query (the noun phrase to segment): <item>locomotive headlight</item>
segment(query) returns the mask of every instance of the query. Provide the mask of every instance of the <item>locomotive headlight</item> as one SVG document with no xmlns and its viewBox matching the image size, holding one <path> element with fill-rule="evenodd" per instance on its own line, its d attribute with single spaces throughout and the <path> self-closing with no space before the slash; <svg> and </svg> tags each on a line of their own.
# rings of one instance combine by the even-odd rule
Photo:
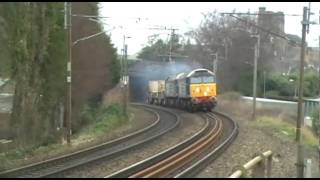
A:
<svg viewBox="0 0 320 180">
<path fill-rule="evenodd" d="M 200 92 L 200 88 L 198 86 L 196 89 L 197 94 L 198 93 Z"/>
</svg>

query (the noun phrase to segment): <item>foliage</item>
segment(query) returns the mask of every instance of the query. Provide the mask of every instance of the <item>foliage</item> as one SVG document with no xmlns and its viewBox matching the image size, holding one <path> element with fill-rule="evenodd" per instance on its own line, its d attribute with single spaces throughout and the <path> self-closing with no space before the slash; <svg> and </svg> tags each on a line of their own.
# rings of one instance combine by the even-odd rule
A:
<svg viewBox="0 0 320 180">
<path fill-rule="evenodd" d="M 111 80 L 113 86 L 117 84 L 120 80 L 120 60 L 117 55 L 117 50 L 111 42 L 111 41 L 110 37 L 104 34 L 102 37 L 105 42 L 105 45 L 110 52 L 110 59 L 111 63 L 110 67 L 108 67 L 112 77 Z M 102 31 L 102 28 L 101 29 Z"/>
<path fill-rule="evenodd" d="M 252 71 L 245 71 L 239 75 L 239 78 L 237 82 L 236 80 L 234 87 L 232 88 L 242 93 L 243 95 L 248 96 L 252 96 L 253 76 L 253 75 Z"/>
<path fill-rule="evenodd" d="M 98 36 L 95 36 L 79 43 L 72 48 L 72 75 L 73 79 L 72 86 L 72 93 L 73 97 L 72 104 L 72 128 L 73 132 L 85 126 L 80 117 L 81 112 L 85 104 L 94 103 L 97 105 L 102 101 L 103 94 L 114 87 L 120 81 L 120 65 L 116 49 L 112 43 L 110 38 L 107 34 L 103 33 Z M 89 36 L 103 31 L 109 31 L 103 27 L 101 23 L 91 21 L 87 18 L 77 17 L 72 17 L 72 35 L 74 40 Z M 87 14 L 95 16 L 99 16 L 99 8 L 97 2 L 72 2 L 72 10 L 74 14 Z"/>
<path fill-rule="evenodd" d="M 285 134 L 291 138 L 294 138 L 295 136 L 295 129 L 293 125 L 286 122 L 283 122 L 281 119 L 272 117 L 262 116 L 263 117 L 258 117 L 257 120 L 256 125 L 259 126 L 270 128 L 276 131 L 277 135 L 282 134 L 285 132 Z"/>
<path fill-rule="evenodd" d="M 159 59 L 159 56 L 163 55 L 167 55 L 168 53 L 168 44 L 165 44 L 162 39 L 158 39 L 155 43 L 147 46 L 142 49 L 139 53 L 137 57 L 142 59 L 149 60 L 155 60 Z"/>
<path fill-rule="evenodd" d="M 313 130 L 315 133 L 316 134 L 319 136 L 320 136 L 320 125 L 319 112 L 320 114 L 319 110 L 315 110 L 312 114 L 312 126 Z"/>
<path fill-rule="evenodd" d="M 91 107 L 87 105 L 85 106 L 83 112 L 82 110 L 81 118 L 83 123 L 81 124 L 88 124 L 88 122 L 95 124 L 92 131 L 97 132 L 100 134 L 114 126 L 125 121 L 127 119 L 126 118 L 123 114 L 123 107 L 119 104 L 112 104 L 111 106 L 105 107 L 101 105 L 97 107 Z"/>
<path fill-rule="evenodd" d="M 66 144 L 54 143 L 43 145 L 35 145 L 27 149 L 19 149 L 11 150 L 6 153 L 0 153 L 0 161 L 2 162 L 0 165 L 0 171 L 5 171 L 3 170 L 15 168 L 23 165 L 24 161 L 27 159 L 35 159 L 39 158 L 40 153 L 42 158 L 43 155 L 49 156 L 56 156 L 60 154 L 65 154 L 73 151 L 79 148 L 79 141 L 83 141 L 84 138 L 97 141 L 101 135 L 105 134 L 113 128 L 115 128 L 122 123 L 126 121 L 126 117 L 122 116 L 122 107 L 118 104 L 113 104 L 107 108 L 103 107 L 87 109 L 87 111 L 82 112 L 90 117 L 92 123 L 81 130 L 81 132 L 76 134 L 72 136 L 72 141 L 73 147 Z M 86 146 L 88 145 L 88 141 Z"/>
<path fill-rule="evenodd" d="M 310 69 L 305 71 L 304 80 L 304 96 L 310 97 L 314 97 L 318 95 L 319 95 L 319 88 L 320 90 L 319 83 L 320 79 L 319 78 L 319 74 L 315 71 Z"/>
<path fill-rule="evenodd" d="M 45 145 L 60 140 L 61 132 L 56 129 L 60 123 L 61 107 L 65 104 L 66 86 L 67 55 L 66 57 L 67 46 L 66 31 L 64 28 L 64 3 L 58 2 L 52 3 L 21 2 L 23 3 L 0 3 L 0 76 L 7 77 L 15 84 L 15 93 L 12 113 L 10 123 L 11 128 L 14 134 L 14 139 L 21 148 L 27 150 L 34 146 Z M 108 86 L 113 86 L 119 82 L 120 76 L 120 67 L 116 52 L 110 39 L 111 38 L 104 34 L 92 39 L 92 42 L 98 47 L 92 47 L 98 55 L 96 56 L 90 54 L 91 58 L 86 58 L 86 60 L 98 59 L 104 62 L 103 66 L 95 62 L 90 64 L 95 68 L 93 75 L 90 78 L 102 79 L 99 87 L 94 87 L 96 92 L 90 91 L 90 95 L 86 100 L 96 97 L 101 97 L 102 92 L 106 90 Z M 92 15 L 98 15 L 98 3 L 94 2 L 88 2 L 84 6 L 92 12 Z M 77 23 L 91 32 L 92 22 L 86 21 L 88 24 Z M 103 28 L 101 24 L 94 23 L 97 31 L 102 31 Z M 88 35 L 88 31 L 82 34 L 76 32 L 73 33 L 82 37 Z M 97 78 L 96 74 L 105 76 L 105 79 Z M 81 127 L 81 123 L 77 123 L 77 118 L 74 122 L 80 126 L 74 126 L 73 128 Z M 80 102 L 74 101 L 77 97 L 73 99 L 73 107 Z M 76 48 L 73 48 L 73 55 L 77 54 Z M 96 71 L 98 65 L 103 73 Z M 83 6 L 81 2 L 72 6 Z M 88 49 L 88 45 L 83 47 Z M 98 38 L 99 43 L 95 42 Z M 83 89 L 77 91 L 85 91 Z M 78 67 L 72 70 L 81 68 Z M 72 80 L 80 78 L 77 77 Z"/>
<path fill-rule="evenodd" d="M 217 11 L 205 14 L 202 22 L 196 30 L 189 32 L 189 36 L 193 38 L 196 42 L 189 55 L 191 58 L 196 60 L 202 64 L 206 68 L 212 68 L 212 53 L 218 53 L 218 62 L 217 77 L 221 83 L 219 84 L 222 91 L 240 91 L 245 95 L 252 94 L 252 85 L 248 86 L 250 84 L 249 75 L 252 70 L 253 55 L 253 50 L 255 39 L 250 36 L 250 26 L 248 26 L 244 23 L 230 16 L 221 16 Z M 248 22 L 253 22 L 254 18 L 244 16 L 240 17 Z"/>
<path fill-rule="evenodd" d="M 112 59 L 111 66 L 110 70 L 112 75 L 112 84 L 115 85 L 118 83 L 119 83 L 120 79 L 120 61 L 116 56 L 114 52 L 114 55 Z"/>
<path fill-rule="evenodd" d="M 218 60 L 217 79 L 220 81 L 219 86 L 221 92 L 228 91 L 238 91 L 245 95 L 252 95 L 252 89 L 254 50 L 256 39 L 250 36 L 257 30 L 248 24 L 250 23 L 255 24 L 257 19 L 254 17 L 243 16 L 239 17 L 224 16 L 215 11 L 215 12 L 204 14 L 203 20 L 198 28 L 187 34 L 196 41 L 196 45 L 191 45 L 188 56 L 202 64 L 206 68 L 212 67 L 212 58 L 211 54 L 218 53 Z M 284 58 L 290 60 L 295 59 L 297 55 L 296 51 L 290 47 L 286 47 L 287 42 L 279 38 L 275 38 L 268 33 L 260 31 L 260 47 L 258 63 L 257 93 L 258 97 L 263 95 L 264 85 L 266 92 L 271 91 L 282 96 L 294 96 L 295 89 L 297 89 L 297 73 L 289 76 L 283 76 L 279 74 L 272 73 L 282 71 L 282 66 L 283 62 L 278 61 Z M 306 71 L 304 82 L 304 96 L 313 97 L 319 93 L 319 85 L 315 74 Z M 264 22 L 269 29 L 275 32 L 279 30 L 276 24 L 277 20 L 272 17 L 269 22 Z M 298 36 L 288 34 L 289 38 L 295 41 L 301 41 Z M 262 72 L 270 73 L 270 76 L 266 78 L 266 83 L 264 84 L 264 75 Z M 290 53 L 284 54 L 284 48 L 291 49 Z M 289 70 L 297 70 L 294 67 Z M 294 82 L 288 80 L 293 78 Z"/>
<path fill-rule="evenodd" d="M 66 49 L 65 44 L 65 32 L 63 28 L 63 24 L 64 17 L 62 12 L 64 8 L 63 3 L 46 3 L 46 4 L 31 2 L 26 2 L 22 3 L 0 3 L 0 16 L 3 20 L 3 30 L 5 33 L 1 35 L 1 43 L 4 47 L 3 51 L 7 53 L 9 61 L 6 61 L 10 78 L 16 82 L 13 110 L 10 123 L 15 134 L 16 140 L 20 142 L 22 146 L 31 146 L 33 143 L 40 144 L 46 143 L 53 140 L 59 134 L 56 130 L 57 120 L 59 117 L 59 108 L 64 98 L 65 90 L 66 59 L 65 53 Z"/>
<path fill-rule="evenodd" d="M 294 84 L 289 81 L 288 77 L 278 74 L 271 74 L 266 80 L 266 84 L 265 84 L 267 93 L 269 91 L 278 91 L 280 96 L 293 96 L 294 94 L 294 88 L 295 90 Z"/>
<path fill-rule="evenodd" d="M 176 58 L 182 56 L 188 56 L 188 52 L 191 48 L 190 40 L 189 38 L 186 42 L 185 37 L 185 36 L 177 34 L 175 34 L 171 37 L 170 37 L 168 41 L 166 42 L 158 37 L 159 36 L 154 36 L 154 37 L 151 41 L 150 39 L 148 45 L 143 48 L 139 53 L 137 57 L 142 59 L 149 60 L 154 60 L 167 59 L 170 54 L 170 46 L 171 48 L 171 54 L 173 58 Z"/>
<path fill-rule="evenodd" d="M 275 96 L 276 95 L 288 97 L 293 97 L 296 90 L 296 95 L 298 95 L 298 74 L 294 73 L 288 76 L 277 73 L 269 75 L 266 79 L 266 90 L 268 94 L 268 95 L 273 96 L 269 93 L 273 92 Z M 303 84 L 304 89 L 303 92 L 304 97 L 314 97 L 318 96 L 319 92 L 319 76 L 317 72 L 313 70 L 309 69 L 306 69 L 305 72 Z M 261 88 L 263 88 L 263 84 L 260 84 Z"/>
</svg>

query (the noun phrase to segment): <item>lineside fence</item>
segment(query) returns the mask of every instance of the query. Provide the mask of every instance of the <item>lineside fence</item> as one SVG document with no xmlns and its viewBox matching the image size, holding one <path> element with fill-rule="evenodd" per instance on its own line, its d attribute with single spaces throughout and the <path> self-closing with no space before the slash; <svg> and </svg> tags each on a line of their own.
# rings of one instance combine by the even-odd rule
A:
<svg viewBox="0 0 320 180">
<path fill-rule="evenodd" d="M 244 165 L 236 168 L 239 169 L 233 173 L 233 174 L 228 177 L 230 178 L 246 178 L 250 176 L 254 178 L 266 178 L 264 177 L 270 178 L 271 176 L 272 155 L 274 153 L 270 150 L 269 150 L 257 156 L 248 162 Z"/>
</svg>

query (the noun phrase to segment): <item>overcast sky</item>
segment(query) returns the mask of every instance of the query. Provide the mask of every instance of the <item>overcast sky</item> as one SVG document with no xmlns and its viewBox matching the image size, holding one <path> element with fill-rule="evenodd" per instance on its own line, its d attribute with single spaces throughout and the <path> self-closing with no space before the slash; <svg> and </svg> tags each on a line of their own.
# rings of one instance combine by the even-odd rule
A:
<svg viewBox="0 0 320 180">
<path fill-rule="evenodd" d="M 182 34 L 198 27 L 203 17 L 202 13 L 213 12 L 215 9 L 219 12 L 232 12 L 235 8 L 237 12 L 249 12 L 253 13 L 258 11 L 259 7 L 266 7 L 266 11 L 272 11 L 276 12 L 281 11 L 288 15 L 285 16 L 285 33 L 294 34 L 301 37 L 301 25 L 303 9 L 304 6 L 308 6 L 309 2 L 100 2 L 100 15 L 111 18 L 104 18 L 105 26 L 105 30 L 110 30 L 108 34 L 111 35 L 112 42 L 118 49 L 119 54 L 123 44 L 123 38 L 124 34 L 130 38 L 125 40 L 128 45 L 128 53 L 129 55 L 137 53 L 140 49 L 146 45 L 148 40 L 148 36 L 160 33 L 162 38 L 166 40 L 168 39 L 170 31 L 151 30 L 147 28 L 154 28 L 159 26 L 163 26 L 176 28 L 180 29 L 176 33 Z M 310 25 L 310 34 L 307 34 L 307 41 L 310 46 L 318 47 L 318 37 L 320 34 L 320 29 L 319 25 Z M 315 13 L 310 19 L 318 23 L 319 19 L 320 2 L 311 2 L 311 11 Z M 293 14 L 297 14 L 302 16 L 289 16 Z"/>
</svg>

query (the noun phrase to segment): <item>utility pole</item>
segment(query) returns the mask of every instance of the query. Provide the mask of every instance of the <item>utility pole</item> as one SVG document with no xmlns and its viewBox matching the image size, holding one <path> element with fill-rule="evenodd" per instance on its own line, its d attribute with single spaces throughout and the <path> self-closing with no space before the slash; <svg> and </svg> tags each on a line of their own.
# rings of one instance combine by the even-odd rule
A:
<svg viewBox="0 0 320 180">
<path fill-rule="evenodd" d="M 124 69 L 125 84 L 124 86 L 125 94 L 124 98 L 125 100 L 125 104 L 124 109 L 125 115 L 127 114 L 128 98 L 128 79 L 129 81 L 128 76 L 128 67 L 127 52 L 127 45 L 125 45 L 124 54 L 124 61 L 125 59 L 124 66 L 125 66 Z"/>
<path fill-rule="evenodd" d="M 127 112 L 127 85 L 128 81 L 127 64 L 127 45 L 125 43 L 125 39 L 128 38 L 132 38 L 124 35 L 123 38 L 123 46 L 122 53 L 123 51 L 122 58 L 122 67 L 121 74 L 123 85 L 123 89 L 124 93 L 123 96 L 124 112 L 123 112 L 126 116 Z"/>
<path fill-rule="evenodd" d="M 228 45 L 227 40 L 228 39 L 224 38 L 225 52 L 225 59 L 227 62 L 228 58 Z"/>
<path fill-rule="evenodd" d="M 320 172 L 320 130 L 318 130 L 318 134 L 319 138 L 318 136 L 319 141 L 318 148 L 319 157 L 318 168 Z M 319 42 L 318 54 L 319 64 L 320 62 L 320 35 L 318 40 Z M 320 121 L 320 104 L 318 104 L 319 108 L 319 123 Z M 319 12 L 319 25 L 320 23 L 320 10 Z M 320 67 L 319 69 L 319 81 L 320 79 Z M 319 98 L 320 96 L 320 91 L 319 93 Z M 320 88 L 320 85 L 319 86 Z"/>
<path fill-rule="evenodd" d="M 263 87 L 264 91 L 264 98 L 266 98 L 265 90 L 266 88 L 265 89 L 266 81 L 266 71 L 264 70 L 263 74 L 264 74 L 263 78 L 264 76 L 264 89 Z"/>
<path fill-rule="evenodd" d="M 217 71 L 217 67 L 218 57 L 218 53 L 212 53 L 214 54 L 210 54 L 214 57 L 213 60 L 213 71 L 216 75 Z"/>
<path fill-rule="evenodd" d="M 71 94 L 72 96 L 71 89 L 72 91 L 71 84 L 71 78 L 72 74 L 71 70 L 72 56 L 72 29 L 71 17 L 72 19 L 71 12 L 71 2 L 69 2 L 69 5 L 66 1 L 65 4 L 65 28 L 67 31 L 67 56 L 68 60 L 67 67 L 67 80 L 66 78 L 67 86 L 66 105 L 66 119 L 66 136 L 67 142 L 70 146 L 71 142 L 71 121 L 72 115 L 71 117 L 72 112 L 71 101 Z"/>
<path fill-rule="evenodd" d="M 317 131 L 318 135 L 319 142 L 318 147 L 318 157 L 319 155 L 318 169 L 320 172 L 320 131 L 318 128 L 318 133 Z M 319 75 L 319 81 L 320 79 L 320 36 L 317 38 L 319 38 L 318 41 L 319 45 L 318 50 L 318 55 L 319 63 L 318 61 L 319 65 L 318 67 L 319 73 L 318 71 Z M 318 117 L 319 117 L 318 121 L 320 122 L 320 103 L 318 104 L 319 108 L 319 113 Z M 319 11 L 319 25 L 320 23 L 320 9 Z M 319 88 L 320 86 L 320 81 L 319 83 Z M 320 91 L 319 93 L 319 98 L 320 96 Z"/>
<path fill-rule="evenodd" d="M 170 43 L 170 47 L 169 58 L 169 62 L 172 63 L 172 43 L 174 35 L 174 33 L 175 29 L 171 29 L 171 36 L 170 40 L 171 38 Z"/>
<path fill-rule="evenodd" d="M 307 20 L 308 7 L 304 7 L 303 10 L 303 14 L 302 29 L 302 35 L 301 50 L 300 69 L 299 88 L 298 108 L 298 116 L 297 123 L 296 140 L 298 143 L 298 154 L 296 166 L 297 166 L 297 172 L 298 178 L 303 178 L 304 174 L 304 160 L 303 149 L 301 141 L 302 140 L 301 135 L 301 124 L 303 121 L 303 113 L 302 109 L 303 99 L 302 100 L 303 92 L 303 86 L 304 70 L 305 50 L 306 33 L 307 27 L 309 23 Z"/>
<path fill-rule="evenodd" d="M 172 60 L 172 54 L 173 38 L 175 34 L 175 30 L 180 30 L 176 28 L 171 28 L 173 27 L 169 28 L 165 27 L 163 28 L 150 28 L 148 29 L 159 30 L 170 30 L 171 32 L 170 36 L 169 49 L 169 61 L 171 64 Z M 166 56 L 167 58 L 167 55 Z"/>
<path fill-rule="evenodd" d="M 251 37 L 256 37 L 257 39 L 257 41 L 255 45 L 254 58 L 254 70 L 253 74 L 254 72 L 253 85 L 253 109 L 252 120 L 255 120 L 256 114 L 256 94 L 257 78 L 257 61 L 259 57 L 260 43 L 260 35 L 258 34 L 256 35 L 251 35 Z"/>
<path fill-rule="evenodd" d="M 126 110 L 126 99 L 125 99 L 126 97 L 125 92 L 126 94 L 125 83 L 125 75 L 124 71 L 125 73 L 124 67 L 125 69 L 125 34 L 123 37 L 123 46 L 122 51 L 121 66 L 121 77 L 123 85 L 123 114 L 125 115 L 127 113 Z"/>
</svg>

